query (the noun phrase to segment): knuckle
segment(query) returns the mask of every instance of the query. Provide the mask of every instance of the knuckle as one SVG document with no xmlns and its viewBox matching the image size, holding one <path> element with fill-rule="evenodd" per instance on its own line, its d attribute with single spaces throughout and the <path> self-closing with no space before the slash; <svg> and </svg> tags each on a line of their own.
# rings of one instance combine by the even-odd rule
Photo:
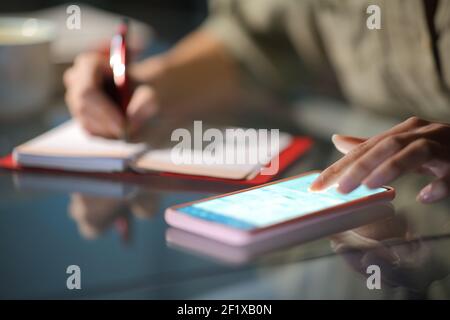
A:
<svg viewBox="0 0 450 320">
<path fill-rule="evenodd" d="M 80 54 L 76 56 L 74 60 L 74 64 L 75 66 L 85 63 L 85 61 L 89 59 L 88 56 L 90 54 L 86 53 L 80 53 Z"/>
<path fill-rule="evenodd" d="M 335 175 L 336 174 L 340 171 L 337 165 L 332 165 L 326 169 L 322 174 L 323 177 L 327 179 L 328 178 Z"/>
<path fill-rule="evenodd" d="M 63 81 L 66 86 L 68 86 L 70 84 L 73 71 L 73 68 L 70 68 L 66 70 L 63 75 Z"/>
<path fill-rule="evenodd" d="M 407 123 L 414 127 L 424 126 L 425 125 L 429 123 L 429 122 L 416 116 L 412 116 L 406 120 Z"/>
<path fill-rule="evenodd" d="M 93 98 L 92 97 L 96 90 L 96 88 L 91 86 L 87 86 L 79 90 L 78 94 L 77 95 L 79 99 L 83 100 L 87 100 L 91 98 Z"/>
<path fill-rule="evenodd" d="M 363 173 L 367 173 L 371 170 L 370 169 L 367 163 L 363 161 L 358 161 L 353 165 L 353 169 L 359 172 Z"/>
<path fill-rule="evenodd" d="M 447 126 L 443 124 L 439 123 L 432 123 L 426 127 L 428 128 L 432 131 L 436 131 L 445 130 Z"/>
<path fill-rule="evenodd" d="M 363 143 L 355 147 L 348 152 L 345 157 L 350 160 L 356 157 L 360 154 L 365 152 L 366 149 L 367 151 L 368 145 L 366 142 Z"/>
<path fill-rule="evenodd" d="M 391 171 L 398 172 L 402 170 L 402 166 L 400 162 L 396 159 L 391 159 L 390 161 L 389 159 L 386 165 L 386 169 L 389 171 Z"/>
<path fill-rule="evenodd" d="M 384 143 L 388 148 L 397 149 L 401 148 L 402 147 L 404 143 L 403 139 L 397 136 L 390 136 L 385 139 Z"/>
<path fill-rule="evenodd" d="M 74 61 L 75 65 L 77 65 L 91 62 L 96 60 L 95 59 L 97 58 L 97 54 L 90 52 L 83 52 L 76 56 Z"/>
<path fill-rule="evenodd" d="M 420 148 L 425 148 L 429 147 L 429 141 L 427 139 L 423 138 L 418 138 L 420 139 L 416 140 L 415 145 Z"/>
<path fill-rule="evenodd" d="M 430 155 L 433 153 L 433 149 L 431 143 L 428 139 L 422 138 L 419 139 L 415 141 L 415 147 L 419 149 L 420 151 L 421 152 L 426 155 Z"/>
<path fill-rule="evenodd" d="M 412 123 L 416 123 L 421 119 L 416 116 L 412 116 L 408 118 L 407 121 L 408 122 Z"/>
<path fill-rule="evenodd" d="M 82 116 L 86 115 L 88 110 L 88 105 L 85 103 L 80 103 L 76 105 L 76 110 L 77 110 L 79 115 Z"/>
<path fill-rule="evenodd" d="M 88 108 L 87 104 L 83 103 L 82 101 L 72 100 L 72 101 L 68 103 L 69 107 L 69 110 L 77 117 L 82 118 L 86 118 L 88 112 Z"/>
</svg>

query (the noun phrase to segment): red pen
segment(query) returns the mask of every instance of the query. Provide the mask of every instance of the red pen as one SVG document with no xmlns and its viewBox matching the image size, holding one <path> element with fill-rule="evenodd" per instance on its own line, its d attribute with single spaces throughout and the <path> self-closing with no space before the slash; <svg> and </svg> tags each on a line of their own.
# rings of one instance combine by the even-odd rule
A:
<svg viewBox="0 0 450 320">
<path fill-rule="evenodd" d="M 126 109 L 129 103 L 131 96 L 129 85 L 129 81 L 127 73 L 128 54 L 126 41 L 128 30 L 128 20 L 124 18 L 119 26 L 117 33 L 112 37 L 110 49 L 110 65 L 112 69 L 114 86 L 115 86 L 116 99 L 124 115 L 126 114 Z"/>
<path fill-rule="evenodd" d="M 126 43 L 128 30 L 128 20 L 124 18 L 119 26 L 117 33 L 112 38 L 110 48 L 110 65 L 112 69 L 114 87 L 113 97 L 119 105 L 124 116 L 126 116 L 126 110 L 130 100 L 131 96 L 128 77 L 127 73 L 128 55 L 127 47 Z M 116 227 L 122 239 L 122 241 L 127 242 L 129 238 L 129 223 L 127 217 L 119 217 L 116 222 Z M 127 129 L 125 129 L 123 140 L 127 141 Z"/>
</svg>

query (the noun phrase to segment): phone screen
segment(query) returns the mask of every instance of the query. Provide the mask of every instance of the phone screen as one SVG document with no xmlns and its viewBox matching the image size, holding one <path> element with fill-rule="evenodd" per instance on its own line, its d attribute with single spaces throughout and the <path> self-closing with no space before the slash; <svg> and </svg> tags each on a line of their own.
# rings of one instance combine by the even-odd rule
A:
<svg viewBox="0 0 450 320">
<path fill-rule="evenodd" d="M 354 200 L 387 191 L 387 189 L 383 188 L 369 189 L 365 186 L 361 186 L 352 192 L 345 195 L 338 192 L 335 187 L 331 187 L 326 190 L 318 192 L 309 191 L 309 186 L 320 173 L 315 173 L 297 178 L 231 195 L 196 203 L 186 207 L 178 208 L 179 212 L 239 229 L 247 230 L 265 227 L 310 214 L 314 212 L 350 202 Z"/>
</svg>

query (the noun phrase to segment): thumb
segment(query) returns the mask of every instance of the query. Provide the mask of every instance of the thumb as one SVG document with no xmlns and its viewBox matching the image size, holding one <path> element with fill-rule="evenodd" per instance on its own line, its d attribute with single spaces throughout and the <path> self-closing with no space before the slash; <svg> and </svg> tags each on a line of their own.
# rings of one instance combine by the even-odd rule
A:
<svg viewBox="0 0 450 320">
<path fill-rule="evenodd" d="M 431 183 L 421 190 L 417 198 L 417 200 L 423 203 L 430 203 L 441 200 L 450 195 L 450 175 L 435 180 Z"/>
<path fill-rule="evenodd" d="M 332 137 L 332 141 L 335 146 L 337 150 L 344 154 L 346 154 L 353 149 L 353 148 L 366 141 L 368 139 L 351 136 L 349 136 L 334 134 Z"/>
</svg>

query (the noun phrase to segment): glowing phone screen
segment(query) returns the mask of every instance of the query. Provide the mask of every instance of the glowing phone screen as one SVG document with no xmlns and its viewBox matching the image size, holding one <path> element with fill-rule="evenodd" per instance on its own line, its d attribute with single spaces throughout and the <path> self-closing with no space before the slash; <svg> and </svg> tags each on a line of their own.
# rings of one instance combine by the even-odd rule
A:
<svg viewBox="0 0 450 320">
<path fill-rule="evenodd" d="M 246 230 L 268 226 L 310 214 L 314 212 L 352 201 L 357 199 L 386 191 L 386 188 L 369 189 L 365 186 L 361 186 L 349 194 L 343 195 L 336 191 L 335 186 L 320 192 L 309 192 L 309 186 L 319 174 L 315 173 L 294 179 L 243 192 L 198 203 L 178 209 L 179 212 L 207 220 Z"/>
</svg>

